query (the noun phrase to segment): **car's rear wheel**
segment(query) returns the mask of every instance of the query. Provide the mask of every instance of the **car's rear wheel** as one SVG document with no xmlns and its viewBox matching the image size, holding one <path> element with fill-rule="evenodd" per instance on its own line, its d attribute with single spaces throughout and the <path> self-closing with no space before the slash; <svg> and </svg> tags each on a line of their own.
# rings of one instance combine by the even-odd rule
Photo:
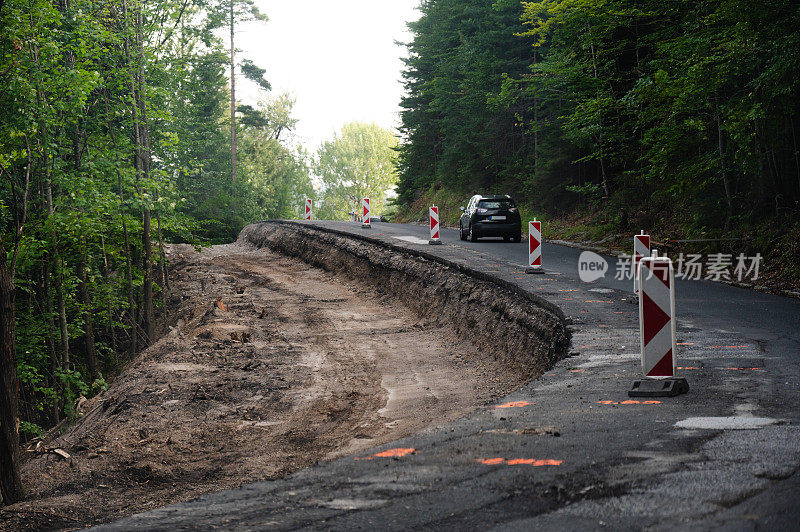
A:
<svg viewBox="0 0 800 532">
<path fill-rule="evenodd" d="M 477 235 L 474 229 L 473 228 L 472 224 L 470 224 L 469 229 L 469 237 L 468 237 L 470 242 L 477 242 Z"/>
<path fill-rule="evenodd" d="M 463 223 L 460 222 L 459 231 L 460 240 L 464 241 L 465 239 L 466 241 L 467 237 L 464 232 L 463 227 Z"/>
<path fill-rule="evenodd" d="M 516 234 L 512 236 L 512 241 L 516 243 L 522 242 L 521 241 L 521 233 L 516 233 Z"/>
</svg>

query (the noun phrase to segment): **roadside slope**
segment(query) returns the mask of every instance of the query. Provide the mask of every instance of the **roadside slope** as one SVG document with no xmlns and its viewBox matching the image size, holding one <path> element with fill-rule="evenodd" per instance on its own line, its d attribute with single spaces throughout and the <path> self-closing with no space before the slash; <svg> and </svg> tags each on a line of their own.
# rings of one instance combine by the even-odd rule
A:
<svg viewBox="0 0 800 532">
<path fill-rule="evenodd" d="M 48 451 L 26 462 L 23 481 L 32 491 L 24 502 L 0 509 L 0 530 L 76 529 L 211 492 L 260 480 L 275 479 L 324 459 L 352 453 L 452 421 L 521 384 L 525 377 L 481 357 L 473 345 L 459 340 L 447 329 L 420 317 L 386 293 L 379 295 L 356 284 L 277 253 L 242 244 L 213 247 L 197 254 L 189 245 L 171 247 L 170 332 L 140 355 L 109 389 L 82 406 L 83 417 L 70 430 L 41 449 L 61 449 L 70 456 L 66 460 Z"/>
</svg>

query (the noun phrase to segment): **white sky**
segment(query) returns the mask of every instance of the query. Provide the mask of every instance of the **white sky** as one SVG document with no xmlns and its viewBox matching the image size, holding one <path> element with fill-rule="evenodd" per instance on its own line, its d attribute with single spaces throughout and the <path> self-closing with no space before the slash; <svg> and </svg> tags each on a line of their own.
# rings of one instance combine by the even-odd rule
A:
<svg viewBox="0 0 800 532">
<path fill-rule="evenodd" d="M 351 121 L 374 122 L 389 129 L 399 125 L 399 102 L 402 95 L 401 73 L 403 66 L 400 58 L 406 55 L 405 46 L 395 46 L 395 41 L 406 42 L 411 40 L 405 24 L 420 17 L 416 7 L 420 0 L 256 0 L 257 7 L 271 19 L 267 22 L 241 24 L 237 30 L 237 47 L 240 59 L 248 58 L 266 71 L 266 77 L 272 85 L 271 97 L 287 91 L 296 99 L 293 116 L 299 120 L 295 133 L 298 141 L 312 152 L 346 123 Z M 237 100 L 241 103 L 255 103 L 259 97 L 254 85 L 239 75 L 237 79 Z"/>
</svg>

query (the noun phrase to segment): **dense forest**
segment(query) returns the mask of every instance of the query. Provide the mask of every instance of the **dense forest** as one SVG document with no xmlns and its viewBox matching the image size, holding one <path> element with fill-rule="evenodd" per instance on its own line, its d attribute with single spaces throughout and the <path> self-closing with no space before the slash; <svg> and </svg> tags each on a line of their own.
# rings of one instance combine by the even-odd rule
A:
<svg viewBox="0 0 800 532">
<path fill-rule="evenodd" d="M 789 0 L 683 0 L 667 1 L 591 0 L 547 0 L 539 2 L 464 0 L 429 0 L 421 2 L 421 18 L 410 26 L 413 33 L 404 75 L 407 94 L 402 103 L 402 143 L 399 155 L 399 202 L 404 217 L 417 217 L 431 200 L 443 206 L 445 221 L 457 221 L 458 205 L 475 192 L 513 193 L 529 213 L 546 217 L 545 236 L 564 218 L 591 220 L 598 234 L 624 233 L 626 243 L 632 230 L 646 229 L 663 238 L 742 238 L 749 251 L 780 250 L 784 268 L 794 268 L 788 275 L 800 280 L 796 257 L 800 248 L 786 243 L 800 236 L 800 29 L 800 5 Z"/>
<path fill-rule="evenodd" d="M 267 217 L 296 217 L 302 198 L 312 192 L 306 155 L 285 142 L 294 125 L 291 98 L 271 95 L 264 71 L 247 58 L 237 58 L 234 27 L 241 22 L 265 19 L 249 0 L 181 0 L 157 2 L 134 0 L 0 0 L 0 307 L 0 484 L 5 503 L 19 499 L 20 489 L 16 467 L 17 411 L 22 439 L 28 439 L 71 415 L 77 398 L 99 392 L 124 363 L 155 339 L 166 285 L 164 242 L 172 241 L 200 243 L 233 240 L 244 223 Z M 261 87 L 262 105 L 237 105 L 234 95 L 236 79 Z"/>
</svg>

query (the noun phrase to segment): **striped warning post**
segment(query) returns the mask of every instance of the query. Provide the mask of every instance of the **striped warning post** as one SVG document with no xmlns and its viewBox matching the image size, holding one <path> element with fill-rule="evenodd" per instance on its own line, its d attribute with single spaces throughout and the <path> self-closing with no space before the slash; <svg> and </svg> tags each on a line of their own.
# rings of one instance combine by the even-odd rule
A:
<svg viewBox="0 0 800 532">
<path fill-rule="evenodd" d="M 304 219 L 307 220 L 311 220 L 312 218 L 312 201 L 310 198 L 306 198 L 305 201 L 305 212 Z"/>
<path fill-rule="evenodd" d="M 541 222 L 535 219 L 529 222 L 529 259 L 528 266 L 526 269 L 526 273 L 543 273 L 542 266 L 542 262 L 541 243 L 542 239 L 541 232 Z"/>
<path fill-rule="evenodd" d="M 370 221 L 370 213 L 371 215 L 370 206 L 370 198 L 366 197 L 362 199 L 362 223 L 361 228 L 371 228 Z"/>
<path fill-rule="evenodd" d="M 430 239 L 428 243 L 432 245 L 437 245 L 441 244 L 439 232 L 440 227 L 439 220 L 439 213 L 437 205 L 432 205 L 429 209 L 430 235 Z"/>
<path fill-rule="evenodd" d="M 672 261 L 666 257 L 659 257 L 655 256 L 643 257 L 639 263 L 640 290 L 639 303 L 640 327 L 640 342 L 643 374 L 648 378 L 664 378 L 675 377 L 676 365 L 676 338 L 674 276 Z"/>
<path fill-rule="evenodd" d="M 650 235 L 646 235 L 642 229 L 640 235 L 634 235 L 634 247 L 632 264 L 634 285 L 634 293 L 639 294 L 639 265 L 641 258 L 650 256 Z"/>
</svg>

